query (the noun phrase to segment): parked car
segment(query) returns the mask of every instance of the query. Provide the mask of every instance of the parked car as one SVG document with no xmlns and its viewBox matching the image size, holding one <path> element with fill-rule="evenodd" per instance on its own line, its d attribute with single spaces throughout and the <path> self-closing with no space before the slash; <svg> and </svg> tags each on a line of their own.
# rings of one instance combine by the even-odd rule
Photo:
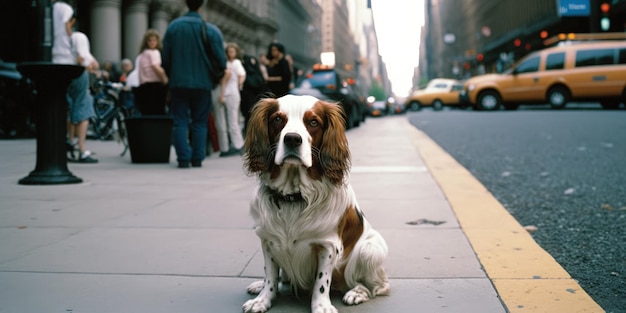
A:
<svg viewBox="0 0 626 313">
<path fill-rule="evenodd" d="M 368 108 L 365 97 L 359 87 L 356 83 L 354 79 L 348 77 L 343 83 L 343 88 L 346 88 L 347 93 L 351 99 L 354 99 L 358 107 L 358 114 L 356 115 L 360 117 L 360 122 L 365 122 L 368 115 Z"/>
<path fill-rule="evenodd" d="M 599 101 L 605 109 L 617 109 L 622 101 L 626 101 L 626 41 L 595 41 L 582 43 L 572 43 L 548 48 L 532 53 L 521 60 L 504 73 L 475 76 L 466 81 L 459 100 L 479 110 L 495 110 L 501 107 L 511 110 L 517 109 L 520 104 L 547 103 L 554 109 L 564 108 L 569 101 Z"/>
<path fill-rule="evenodd" d="M 387 102 L 384 100 L 377 100 L 370 103 L 369 104 L 369 115 L 373 117 L 379 117 L 384 116 L 388 114 L 388 109 Z"/>
<path fill-rule="evenodd" d="M 391 114 L 402 114 L 406 113 L 406 107 L 404 103 L 397 101 L 394 97 L 390 97 L 387 99 L 387 103 L 388 113 Z"/>
<path fill-rule="evenodd" d="M 34 87 L 29 79 L 23 77 L 16 67 L 16 63 L 5 62 L 0 59 L 0 138 L 31 138 L 35 136 L 36 128 L 33 111 L 36 94 Z"/>
<path fill-rule="evenodd" d="M 339 102 L 345 113 L 346 128 L 358 127 L 367 114 L 366 107 L 362 102 L 352 86 L 346 81 L 341 79 L 340 75 L 333 67 L 316 65 L 312 70 L 290 93 L 304 95 L 308 94 L 319 98 L 320 94 L 329 101 L 334 102 Z"/>
<path fill-rule="evenodd" d="M 460 81 L 453 79 L 437 78 L 430 81 L 425 88 L 417 91 L 407 98 L 404 105 L 407 110 L 418 111 L 424 107 L 430 106 L 435 110 L 441 110 L 445 106 L 459 106 L 459 92 L 463 89 L 463 85 Z"/>
</svg>

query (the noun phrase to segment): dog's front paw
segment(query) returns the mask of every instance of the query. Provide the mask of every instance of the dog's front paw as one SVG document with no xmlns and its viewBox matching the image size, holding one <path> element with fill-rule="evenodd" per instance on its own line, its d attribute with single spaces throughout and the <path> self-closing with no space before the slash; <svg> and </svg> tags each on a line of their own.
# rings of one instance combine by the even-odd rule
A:
<svg viewBox="0 0 626 313">
<path fill-rule="evenodd" d="M 329 297 L 316 297 L 314 295 L 311 301 L 311 312 L 314 313 L 336 313 L 338 312 L 336 308 L 332 305 Z"/>
<path fill-rule="evenodd" d="M 268 299 L 264 297 L 257 297 L 257 298 L 246 301 L 243 306 L 243 312 L 248 313 L 261 313 L 265 312 L 270 309 L 271 305 L 271 301 Z"/>
<path fill-rule="evenodd" d="M 328 304 L 312 307 L 312 313 L 338 313 L 337 309 L 329 303 Z"/>
<path fill-rule="evenodd" d="M 264 287 L 264 282 L 263 280 L 259 280 L 252 283 L 247 287 L 247 292 L 250 294 L 259 294 Z"/>
<path fill-rule="evenodd" d="M 370 298 L 369 293 L 366 287 L 359 285 L 346 293 L 343 298 L 343 302 L 348 305 L 354 305 L 362 303 L 368 301 Z"/>
</svg>

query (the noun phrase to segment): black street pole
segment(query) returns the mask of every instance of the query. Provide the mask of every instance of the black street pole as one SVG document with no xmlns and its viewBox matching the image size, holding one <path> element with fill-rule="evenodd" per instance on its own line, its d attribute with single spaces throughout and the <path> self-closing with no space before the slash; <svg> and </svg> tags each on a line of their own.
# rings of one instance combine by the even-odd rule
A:
<svg viewBox="0 0 626 313">
<path fill-rule="evenodd" d="M 32 80 L 37 91 L 37 97 L 34 109 L 37 132 L 36 138 L 37 148 L 37 159 L 35 169 L 27 176 L 19 180 L 18 184 L 29 185 L 40 185 L 81 183 L 82 179 L 75 176 L 68 170 L 66 152 L 67 112 L 68 106 L 66 98 L 66 91 L 71 81 L 82 74 L 84 67 L 76 65 L 56 64 L 52 63 L 53 27 L 52 18 L 53 14 L 50 0 L 36 0 L 36 35 L 39 42 L 36 55 L 41 61 L 26 62 L 18 64 L 17 68 L 22 75 Z"/>
<path fill-rule="evenodd" d="M 35 37 L 37 50 L 35 54 L 35 60 L 39 61 L 50 62 L 52 61 L 52 56 L 51 52 L 53 43 L 53 29 L 51 0 L 32 0 L 31 4 L 33 15 L 31 18 L 35 27 L 33 37 Z"/>
</svg>

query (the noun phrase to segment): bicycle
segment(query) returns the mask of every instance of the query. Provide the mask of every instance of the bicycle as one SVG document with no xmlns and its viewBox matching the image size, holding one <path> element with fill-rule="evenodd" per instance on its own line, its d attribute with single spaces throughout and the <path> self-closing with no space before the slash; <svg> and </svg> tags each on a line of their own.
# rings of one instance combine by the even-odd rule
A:
<svg viewBox="0 0 626 313">
<path fill-rule="evenodd" d="M 120 94 L 125 86 L 121 83 L 106 82 L 99 80 L 94 85 L 94 102 L 95 116 L 90 119 L 90 125 L 96 138 L 102 140 L 110 140 L 114 139 L 124 145 L 124 149 L 121 154 L 121 157 L 125 155 L 129 148 L 126 127 L 124 122 L 126 118 L 132 116 L 133 110 L 123 105 L 120 100 Z"/>
</svg>

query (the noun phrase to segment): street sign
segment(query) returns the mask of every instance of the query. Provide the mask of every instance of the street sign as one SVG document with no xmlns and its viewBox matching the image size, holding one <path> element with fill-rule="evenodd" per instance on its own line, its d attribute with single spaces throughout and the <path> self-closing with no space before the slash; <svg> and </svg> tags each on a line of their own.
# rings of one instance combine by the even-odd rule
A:
<svg viewBox="0 0 626 313">
<path fill-rule="evenodd" d="M 590 16 L 590 0 L 558 0 L 559 12 L 559 16 Z"/>
</svg>

